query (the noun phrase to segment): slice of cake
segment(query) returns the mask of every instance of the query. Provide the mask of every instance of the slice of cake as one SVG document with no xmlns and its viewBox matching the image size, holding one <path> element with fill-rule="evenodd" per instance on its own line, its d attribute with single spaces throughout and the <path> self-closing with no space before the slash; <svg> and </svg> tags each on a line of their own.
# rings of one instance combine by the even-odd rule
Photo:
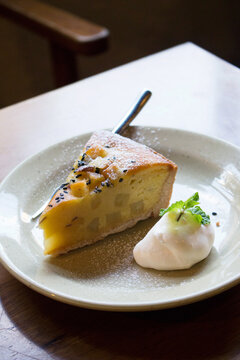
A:
<svg viewBox="0 0 240 360">
<path fill-rule="evenodd" d="M 91 244 L 112 234 L 133 226 L 140 220 L 159 215 L 159 210 L 168 206 L 177 169 L 175 164 L 153 150 L 132 140 L 107 131 L 100 131 L 93 134 L 75 163 L 64 185 L 54 196 L 40 217 L 39 226 L 44 230 L 44 238 L 45 254 L 56 255 Z"/>
</svg>

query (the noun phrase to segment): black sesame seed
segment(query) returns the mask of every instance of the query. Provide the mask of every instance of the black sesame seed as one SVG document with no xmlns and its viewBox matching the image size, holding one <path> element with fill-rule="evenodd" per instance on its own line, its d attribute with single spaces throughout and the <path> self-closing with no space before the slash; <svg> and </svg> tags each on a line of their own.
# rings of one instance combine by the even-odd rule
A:
<svg viewBox="0 0 240 360">
<path fill-rule="evenodd" d="M 90 185 L 91 184 L 91 180 L 89 179 L 86 183 L 86 185 Z"/>
<path fill-rule="evenodd" d="M 121 178 L 120 177 L 119 182 L 122 182 L 123 180 L 123 178 Z"/>
<path fill-rule="evenodd" d="M 50 204 L 47 206 L 52 207 L 54 206 Z"/>
<path fill-rule="evenodd" d="M 81 160 L 83 161 L 85 158 L 86 154 L 85 152 L 82 156 Z"/>
<path fill-rule="evenodd" d="M 87 164 L 83 161 L 79 161 L 78 159 L 78 164 L 79 168 L 81 166 L 83 166 Z"/>
<path fill-rule="evenodd" d="M 60 193 L 60 196 L 64 196 L 64 194 L 62 193 Z"/>
<path fill-rule="evenodd" d="M 131 163 L 136 163 L 136 161 L 135 160 L 131 160 Z"/>
<path fill-rule="evenodd" d="M 96 173 L 98 173 L 99 175 L 100 171 L 100 168 L 96 167 L 95 172 Z"/>
<path fill-rule="evenodd" d="M 78 177 L 82 176 L 82 174 L 78 174 L 77 176 L 76 174 L 76 178 L 80 178 Z"/>
<path fill-rule="evenodd" d="M 70 181 L 74 183 L 75 181 L 75 179 L 70 179 L 72 180 Z"/>
<path fill-rule="evenodd" d="M 68 191 L 64 191 L 64 193 L 68 194 Z"/>
<path fill-rule="evenodd" d="M 103 191 L 97 187 L 94 189 L 95 194 L 96 193 L 99 193 Z"/>
<path fill-rule="evenodd" d="M 114 155 L 112 159 L 115 160 L 116 160 L 116 157 Z"/>
<path fill-rule="evenodd" d="M 215 216 L 217 215 L 217 212 L 212 212 L 212 215 Z"/>
<path fill-rule="evenodd" d="M 109 180 L 108 178 L 105 182 L 107 187 L 113 186 L 113 185 Z"/>
<path fill-rule="evenodd" d="M 101 185 L 104 186 L 105 186 L 105 182 L 101 182 Z"/>
<path fill-rule="evenodd" d="M 69 184 L 69 182 L 67 183 L 65 183 L 60 186 L 60 188 L 62 188 L 67 187 L 65 186 Z"/>
<path fill-rule="evenodd" d="M 60 199 L 55 202 L 58 203 L 61 201 L 61 200 Z"/>
<path fill-rule="evenodd" d="M 73 166 L 72 171 L 76 169 L 74 168 Z"/>
<path fill-rule="evenodd" d="M 67 187 L 63 187 L 63 190 L 67 190 Z"/>
<path fill-rule="evenodd" d="M 55 200 L 59 200 L 59 197 L 56 197 Z"/>
<path fill-rule="evenodd" d="M 124 169 L 123 172 L 126 173 L 127 171 L 127 169 Z"/>
<path fill-rule="evenodd" d="M 105 148 L 110 148 L 110 146 L 109 145 L 105 145 Z"/>
</svg>

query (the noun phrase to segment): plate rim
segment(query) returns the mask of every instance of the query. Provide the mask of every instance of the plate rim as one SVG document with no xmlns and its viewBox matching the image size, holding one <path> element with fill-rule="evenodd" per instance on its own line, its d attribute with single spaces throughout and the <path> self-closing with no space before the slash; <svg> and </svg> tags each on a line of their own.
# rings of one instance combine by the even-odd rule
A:
<svg viewBox="0 0 240 360">
<path fill-rule="evenodd" d="M 172 300 L 165 300 L 162 302 L 157 300 L 151 301 L 146 301 L 135 303 L 112 303 L 101 301 L 93 301 L 80 299 L 74 296 L 69 295 L 67 296 L 58 291 L 53 291 L 48 287 L 38 283 L 16 267 L 9 258 L 5 254 L 0 243 L 0 261 L 3 266 L 9 273 L 26 286 L 35 291 L 54 300 L 62 302 L 67 304 L 89 309 L 109 311 L 120 311 L 127 312 L 144 311 L 159 310 L 181 306 L 185 305 L 209 298 L 222 292 L 223 292 L 240 283 L 240 273 L 212 288 L 197 293 L 195 292 L 189 294 Z M 148 126 L 130 126 L 138 130 L 150 130 L 158 129 L 159 131 L 163 130 L 169 132 L 179 132 L 183 134 L 191 135 L 220 143 L 220 144 L 234 149 L 235 151 L 240 152 L 240 147 L 230 142 L 217 137 L 183 129 L 170 127 Z M 84 136 L 89 137 L 91 136 L 92 132 L 82 133 L 63 140 L 53 144 L 29 156 L 12 169 L 6 177 L 0 182 L 0 192 L 9 179 L 20 167 L 25 165 L 28 161 L 32 161 L 36 157 L 41 156 L 46 151 L 62 145 L 67 142 Z"/>
</svg>

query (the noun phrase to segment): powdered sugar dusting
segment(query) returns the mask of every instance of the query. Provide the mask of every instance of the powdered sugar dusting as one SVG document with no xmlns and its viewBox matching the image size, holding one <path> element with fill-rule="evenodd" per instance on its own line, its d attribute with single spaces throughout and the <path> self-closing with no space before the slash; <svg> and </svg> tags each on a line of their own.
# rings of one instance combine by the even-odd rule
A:
<svg viewBox="0 0 240 360">
<path fill-rule="evenodd" d="M 121 288 L 125 291 L 143 291 L 147 289 L 157 289 L 173 287 L 193 280 L 193 275 L 198 273 L 198 266 L 194 267 L 193 271 L 161 272 L 149 269 L 144 269 L 137 265 L 133 257 L 133 248 L 146 234 L 154 224 L 156 220 L 151 219 L 140 222 L 132 228 L 120 233 L 109 236 L 104 240 L 92 245 L 55 258 L 49 258 L 44 260 L 50 271 L 55 273 L 64 278 L 95 288 L 103 287 L 108 288 Z M 50 195 L 52 190 L 61 183 L 64 182 L 75 160 L 90 137 L 87 135 L 79 140 L 79 138 L 74 138 L 65 143 L 58 145 L 58 152 L 51 160 L 50 166 L 46 167 L 43 173 L 39 174 L 44 180 L 40 189 L 38 189 L 40 198 L 42 202 L 46 200 L 46 193 Z M 139 128 L 129 127 L 125 135 L 136 141 L 159 151 L 162 143 L 166 156 L 166 150 L 169 146 L 167 137 L 161 138 L 161 144 L 159 142 L 159 131 L 149 128 L 151 135 L 150 137 L 147 132 L 143 131 Z"/>
</svg>

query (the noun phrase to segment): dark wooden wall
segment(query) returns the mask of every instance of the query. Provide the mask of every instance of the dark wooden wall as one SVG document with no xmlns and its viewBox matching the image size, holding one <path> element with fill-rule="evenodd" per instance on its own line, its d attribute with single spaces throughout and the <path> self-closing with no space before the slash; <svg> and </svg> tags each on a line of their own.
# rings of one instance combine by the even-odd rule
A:
<svg viewBox="0 0 240 360">
<path fill-rule="evenodd" d="M 83 78 L 128 62 L 186 41 L 191 41 L 199 45 L 234 64 L 240 67 L 240 29 L 239 20 L 240 2 L 236 0 L 201 0 L 197 1 L 173 0 L 95 0 L 88 1 L 75 0 L 43 0 L 46 2 L 72 12 L 77 15 L 84 17 L 108 28 L 111 33 L 111 40 L 110 49 L 103 54 L 92 57 L 78 56 L 78 64 L 79 78 Z M 53 82 L 47 41 L 1 17 L 0 22 L 0 108 L 53 89 Z"/>
</svg>

